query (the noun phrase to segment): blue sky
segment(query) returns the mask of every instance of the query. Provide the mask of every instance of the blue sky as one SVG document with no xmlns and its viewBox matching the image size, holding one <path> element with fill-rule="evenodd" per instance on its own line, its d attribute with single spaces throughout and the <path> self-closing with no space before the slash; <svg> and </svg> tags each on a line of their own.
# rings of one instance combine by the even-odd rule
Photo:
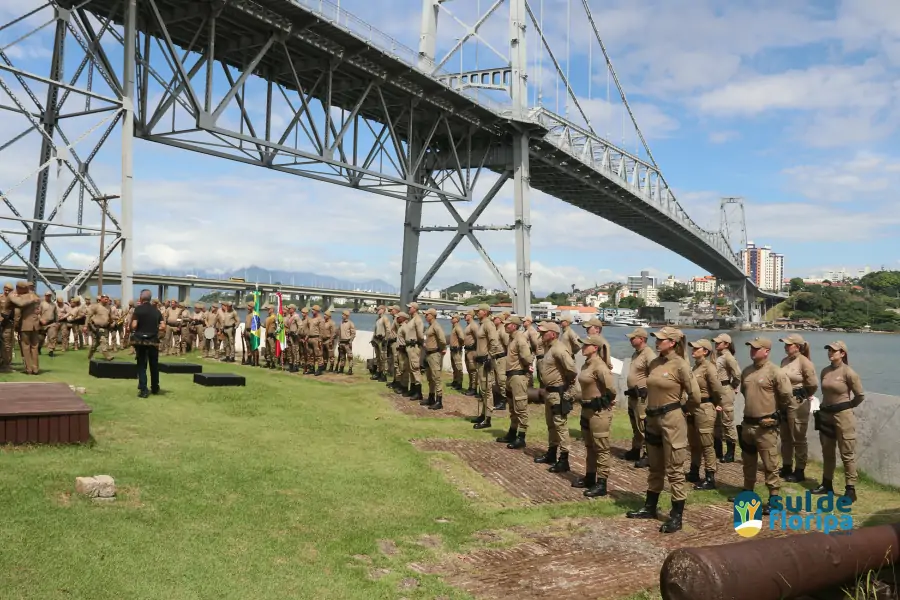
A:
<svg viewBox="0 0 900 600">
<path fill-rule="evenodd" d="M 900 117 L 900 4 L 873 0 L 837 2 L 636 0 L 591 2 L 598 26 L 654 155 L 683 206 L 700 226 L 717 228 L 719 197 L 742 196 L 746 201 L 748 238 L 785 254 L 787 276 L 808 276 L 838 267 L 900 268 L 900 245 L 892 235 L 900 225 L 900 209 L 892 196 L 900 186 L 900 150 L 896 141 Z M 404 203 L 146 142 L 137 142 L 135 170 L 136 268 L 238 268 L 249 264 L 320 272 L 351 279 L 379 278 L 398 283 Z M 697 267 L 656 244 L 537 192 L 532 198 L 533 289 L 547 291 L 620 278 L 643 270 L 684 278 L 703 274 Z M 607 105 L 606 74 L 577 2 L 572 1 L 569 26 L 566 1 L 544 0 L 544 28 L 597 132 L 622 139 L 621 108 L 614 90 Z M 413 49 L 417 46 L 421 0 L 364 1 L 342 0 L 341 5 Z M 0 184 L 21 212 L 30 213 L 34 182 L 13 187 L 37 166 L 36 137 L 0 153 Z M 433 281 L 439 287 L 464 279 L 494 287 L 498 284 L 473 248 L 464 241 Z M 545 53 L 539 77 L 534 38 L 529 38 L 531 97 L 541 88 L 547 108 L 556 109 L 555 84 Z M 508 279 L 514 282 L 513 235 L 492 231 L 479 237 Z M 37 34 L 9 52 L 17 66 L 46 70 L 48 35 Z M 95 177 L 115 194 L 118 174 L 118 137 L 114 135 L 93 166 Z M 95 253 L 96 238 L 54 244 L 54 253 L 68 266 L 83 264 Z M 498 225 L 513 220 L 509 185 L 479 221 Z M 424 233 L 418 272 L 426 271 L 449 238 L 449 234 Z M 484 38 L 497 48 L 505 48 L 507 9 L 502 6 L 485 25 Z M 461 30 L 448 14 L 441 15 L 438 55 L 443 56 Z M 472 23 L 476 3 L 457 0 L 446 5 L 460 19 Z M 25 0 L 0 0 L 0 23 L 22 12 Z M 4 141 L 28 125 L 5 114 L 0 126 Z M 430 224 L 452 224 L 447 213 L 429 205 L 424 220 Z M 484 45 L 479 45 L 480 66 L 495 65 Z M 464 67 L 474 66 L 471 42 L 463 48 Z M 626 146 L 634 150 L 634 133 L 626 126 Z M 10 43 L 10 30 L 0 33 L 1 43 Z M 453 56 L 447 66 L 457 70 L 460 57 Z M 100 221 L 86 209 L 85 223 Z M 541 0 L 530 0 L 537 13 Z"/>
</svg>

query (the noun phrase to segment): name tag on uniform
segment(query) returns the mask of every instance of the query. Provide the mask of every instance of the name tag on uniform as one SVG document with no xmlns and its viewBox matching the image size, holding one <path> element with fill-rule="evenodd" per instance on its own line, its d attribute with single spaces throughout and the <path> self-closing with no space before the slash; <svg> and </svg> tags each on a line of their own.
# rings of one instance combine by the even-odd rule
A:
<svg viewBox="0 0 900 600">
<path fill-rule="evenodd" d="M 663 377 L 667 378 L 669 377 L 669 373 L 668 372 L 664 372 L 663 375 Z"/>
</svg>

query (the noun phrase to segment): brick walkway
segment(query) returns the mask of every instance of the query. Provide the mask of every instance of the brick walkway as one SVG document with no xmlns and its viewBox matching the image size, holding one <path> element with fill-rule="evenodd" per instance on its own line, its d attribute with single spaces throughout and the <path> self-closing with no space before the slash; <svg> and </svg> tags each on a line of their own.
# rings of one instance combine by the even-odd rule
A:
<svg viewBox="0 0 900 600">
<path fill-rule="evenodd" d="M 426 451 L 441 451 L 454 453 L 482 476 L 503 488 L 510 495 L 527 500 L 534 504 L 573 501 L 589 501 L 583 495 L 583 490 L 572 488 L 570 484 L 584 473 L 585 453 L 583 442 L 573 442 L 570 457 L 572 472 L 560 475 L 548 473 L 546 466 L 533 463 L 533 459 L 546 450 L 546 441 L 531 442 L 524 451 L 508 450 L 504 444 L 494 442 L 493 437 L 488 441 L 450 440 L 414 440 L 416 447 Z M 647 469 L 635 469 L 632 462 L 621 459 L 630 443 L 625 442 L 613 442 L 613 458 L 609 480 L 610 497 L 616 500 L 636 501 L 643 499 L 647 484 Z M 741 487 L 743 480 L 741 463 L 719 464 L 717 479 L 721 488 L 728 486 Z"/>
</svg>

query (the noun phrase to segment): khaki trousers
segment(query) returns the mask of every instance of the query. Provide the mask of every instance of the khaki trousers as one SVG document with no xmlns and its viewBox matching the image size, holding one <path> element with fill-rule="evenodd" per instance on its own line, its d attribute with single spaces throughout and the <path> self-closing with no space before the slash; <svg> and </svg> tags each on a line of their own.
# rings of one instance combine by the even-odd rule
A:
<svg viewBox="0 0 900 600">
<path fill-rule="evenodd" d="M 395 376 L 399 383 L 400 387 L 404 390 L 408 390 L 410 383 L 410 375 L 408 365 L 409 360 L 407 355 L 406 348 L 398 346 L 398 350 L 396 355 L 398 364 Z"/>
<path fill-rule="evenodd" d="M 493 367 L 487 362 L 478 363 L 478 379 L 479 397 L 478 407 L 479 415 L 490 417 L 493 412 L 493 388 L 495 381 L 495 373 Z"/>
<path fill-rule="evenodd" d="M 408 370 L 410 374 L 411 383 L 421 385 L 421 348 L 418 346 L 412 345 L 414 346 L 407 346 L 406 350 L 408 362 Z"/>
<path fill-rule="evenodd" d="M 343 369 L 346 364 L 351 372 L 352 371 L 353 363 L 353 357 L 352 344 L 349 342 L 340 342 L 338 346 L 338 350 L 337 369 Z"/>
<path fill-rule="evenodd" d="M 460 348 L 456 350 L 450 349 L 450 359 L 453 376 L 452 381 L 461 385 L 463 381 L 463 366 L 462 349 Z"/>
<path fill-rule="evenodd" d="M 234 358 L 235 352 L 235 341 L 234 337 L 235 329 L 234 327 L 227 327 L 222 330 L 225 336 L 224 344 L 225 346 L 224 351 L 226 358 L 230 359 Z"/>
<path fill-rule="evenodd" d="M 786 418 L 780 423 L 781 450 L 783 465 L 793 465 L 797 469 L 805 469 L 807 463 L 808 451 L 807 433 L 810 414 L 810 403 L 808 399 L 803 400 L 793 397 L 787 410 Z"/>
<path fill-rule="evenodd" d="M 737 445 L 738 440 L 737 433 L 734 421 L 734 403 L 735 393 L 734 389 L 729 386 L 723 386 L 722 389 L 721 401 L 722 411 L 716 411 L 716 421 L 714 433 L 714 438 L 723 439 Z"/>
<path fill-rule="evenodd" d="M 476 356 L 475 350 L 466 350 L 464 357 L 466 367 L 466 371 L 469 379 L 470 385 L 473 389 L 477 385 L 479 376 L 479 368 L 475 360 Z"/>
<path fill-rule="evenodd" d="M 705 472 L 717 472 L 717 461 L 714 446 L 714 431 L 717 411 L 712 403 L 706 402 L 694 410 L 692 417 L 688 421 L 690 426 L 688 434 L 691 458 L 691 466 L 701 467 L 701 459 L 705 464 Z"/>
<path fill-rule="evenodd" d="M 336 364 L 334 353 L 334 345 L 333 340 L 329 339 L 322 342 L 322 346 L 323 362 L 326 367 Z M 340 343 L 338 349 L 340 354 Z"/>
<path fill-rule="evenodd" d="M 514 375 L 507 378 L 507 384 L 506 393 L 510 414 L 510 428 L 524 434 L 528 428 L 529 417 L 528 410 L 528 380 L 530 376 L 522 375 Z"/>
<path fill-rule="evenodd" d="M 443 362 L 443 354 L 437 350 L 426 354 L 426 376 L 429 388 L 429 396 L 434 395 L 437 397 L 442 397 L 443 393 L 442 368 Z"/>
<path fill-rule="evenodd" d="M 383 340 L 377 340 L 374 344 L 376 367 L 376 374 L 383 374 L 387 373 L 387 351 L 386 342 Z"/>
<path fill-rule="evenodd" d="M 645 448 L 645 443 L 644 434 L 646 414 L 646 399 L 628 397 L 628 412 L 632 430 L 632 450 L 641 450 Z"/>
<path fill-rule="evenodd" d="M 545 403 L 545 419 L 548 430 L 548 445 L 551 447 L 557 447 L 560 452 L 569 452 L 570 448 L 570 439 L 567 422 L 567 415 L 562 414 L 561 407 L 562 409 L 561 395 L 556 392 L 548 392 Z"/>
<path fill-rule="evenodd" d="M 60 322 L 55 322 L 50 324 L 47 328 L 46 339 L 46 344 L 49 351 L 53 351 L 57 347 L 60 331 Z"/>
<path fill-rule="evenodd" d="M 611 455 L 610 433 L 613 414 L 612 409 L 595 410 L 588 408 L 583 408 L 580 420 L 580 425 L 586 449 L 586 473 L 595 473 L 597 478 L 608 479 L 610 471 Z"/>
<path fill-rule="evenodd" d="M 663 491 L 665 482 L 669 482 L 673 501 L 681 501 L 686 499 L 687 493 L 685 482 L 684 463 L 687 457 L 687 424 L 684 414 L 681 410 L 674 410 L 662 415 L 647 416 L 645 424 L 645 436 L 649 464 L 648 491 L 659 494 Z"/>
<path fill-rule="evenodd" d="M 88 356 L 89 360 L 94 355 L 98 348 L 103 356 L 108 359 L 110 358 L 108 345 L 107 342 L 109 335 L 109 330 L 106 328 L 97 327 L 92 330 L 93 337 Z"/>
<path fill-rule="evenodd" d="M 823 479 L 833 480 L 836 465 L 835 450 L 839 451 L 844 468 L 846 485 L 853 486 L 857 485 L 858 477 L 856 463 L 856 419 L 852 409 L 834 413 L 820 412 L 820 428 L 819 435 L 823 453 Z"/>
<path fill-rule="evenodd" d="M 39 372 L 39 359 L 38 350 L 40 342 L 40 331 L 36 330 L 32 331 L 20 331 L 19 336 L 21 349 L 25 366 L 25 372 L 36 374 Z"/>
<path fill-rule="evenodd" d="M 307 342 L 308 352 L 307 357 L 309 366 L 315 369 L 323 365 L 322 350 L 321 339 L 318 337 L 310 337 Z"/>
<path fill-rule="evenodd" d="M 778 448 L 779 444 L 777 427 L 763 427 L 759 425 L 752 425 L 745 422 L 740 426 L 739 432 L 742 455 L 744 482 L 744 489 L 751 489 L 755 487 L 758 468 L 761 461 L 767 488 L 771 496 L 779 494 L 781 483 L 779 472 Z"/>
</svg>

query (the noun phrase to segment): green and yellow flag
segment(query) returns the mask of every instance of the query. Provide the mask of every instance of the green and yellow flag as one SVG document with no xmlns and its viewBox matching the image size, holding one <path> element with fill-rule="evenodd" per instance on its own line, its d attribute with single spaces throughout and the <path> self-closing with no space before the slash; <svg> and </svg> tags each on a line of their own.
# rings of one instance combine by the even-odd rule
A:
<svg viewBox="0 0 900 600">
<path fill-rule="evenodd" d="M 261 344 L 262 334 L 262 322 L 260 316 L 260 292 L 254 292 L 254 307 L 251 320 L 250 333 L 250 350 L 254 351 L 258 350 Z"/>
</svg>

